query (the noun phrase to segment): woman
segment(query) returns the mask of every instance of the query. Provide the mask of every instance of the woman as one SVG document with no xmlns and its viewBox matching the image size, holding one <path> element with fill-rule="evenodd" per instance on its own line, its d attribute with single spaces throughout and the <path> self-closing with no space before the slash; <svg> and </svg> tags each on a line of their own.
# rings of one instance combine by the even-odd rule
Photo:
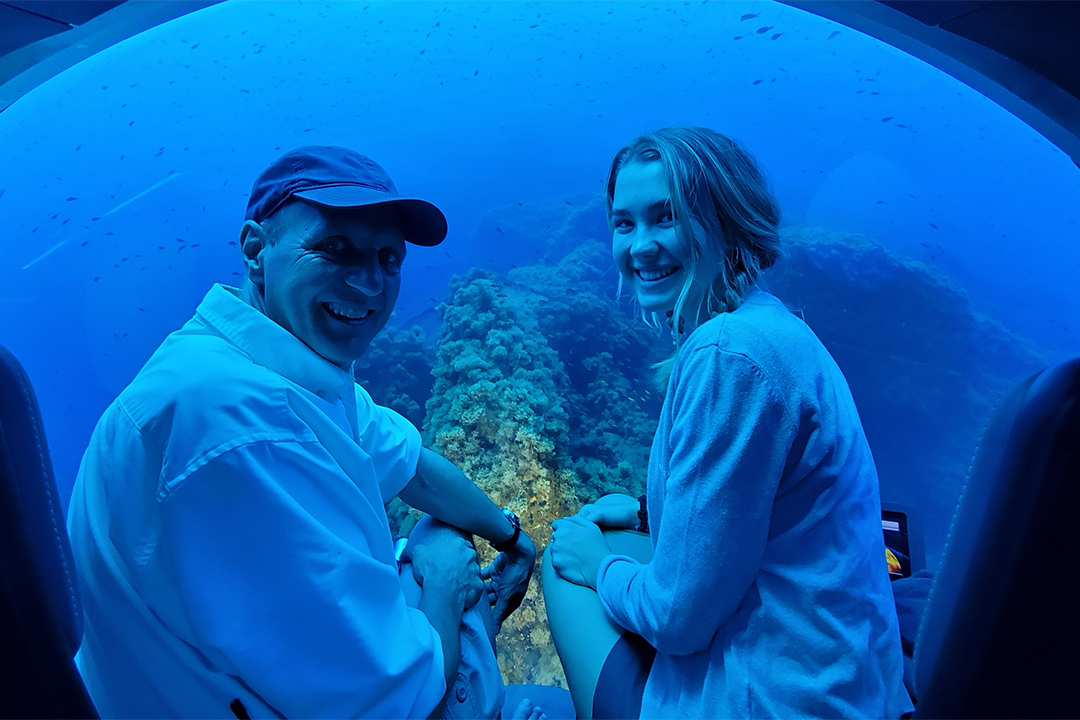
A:
<svg viewBox="0 0 1080 720">
<path fill-rule="evenodd" d="M 573 517 L 557 520 L 545 561 L 544 583 L 552 629 L 581 717 L 897 717 L 912 709 L 903 686 L 900 637 L 886 568 L 877 474 L 847 383 L 831 356 L 809 328 L 754 282 L 779 257 L 778 206 L 752 156 L 728 137 L 704 128 L 680 127 L 641 136 L 615 155 L 606 186 L 614 263 L 645 312 L 670 324 L 677 351 L 660 371 L 667 376 L 667 392 L 650 455 L 646 515 L 653 556 L 644 563 L 610 548 L 600 528 L 636 528 L 644 503 L 625 495 L 605 496 Z"/>
</svg>

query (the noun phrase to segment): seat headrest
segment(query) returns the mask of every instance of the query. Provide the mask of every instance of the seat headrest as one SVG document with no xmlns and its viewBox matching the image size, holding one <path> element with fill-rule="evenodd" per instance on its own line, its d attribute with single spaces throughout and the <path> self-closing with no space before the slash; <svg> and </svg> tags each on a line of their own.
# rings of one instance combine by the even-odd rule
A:
<svg viewBox="0 0 1080 720">
<path fill-rule="evenodd" d="M 1080 614 L 1076 610 L 1076 564 L 1080 554 L 1080 535 L 1075 526 L 1080 513 L 1080 361 L 1080 357 L 1031 376 L 1001 402 L 983 433 L 949 535 L 915 645 L 916 688 L 919 699 L 917 717 L 1080 717 L 1080 694 L 1072 691 L 1080 671 Z"/>
</svg>

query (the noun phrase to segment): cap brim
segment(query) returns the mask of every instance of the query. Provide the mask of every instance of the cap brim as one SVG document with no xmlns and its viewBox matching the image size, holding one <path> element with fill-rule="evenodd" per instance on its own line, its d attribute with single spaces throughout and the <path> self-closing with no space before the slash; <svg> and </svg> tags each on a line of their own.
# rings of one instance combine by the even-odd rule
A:
<svg viewBox="0 0 1080 720">
<path fill-rule="evenodd" d="M 339 208 L 361 207 L 385 204 L 393 204 L 401 209 L 406 240 L 411 243 L 424 246 L 433 246 L 443 242 L 447 233 L 447 221 L 441 210 L 430 202 L 421 199 L 392 196 L 380 191 L 354 186 L 330 186 L 294 192 L 293 196 L 321 205 Z"/>
</svg>

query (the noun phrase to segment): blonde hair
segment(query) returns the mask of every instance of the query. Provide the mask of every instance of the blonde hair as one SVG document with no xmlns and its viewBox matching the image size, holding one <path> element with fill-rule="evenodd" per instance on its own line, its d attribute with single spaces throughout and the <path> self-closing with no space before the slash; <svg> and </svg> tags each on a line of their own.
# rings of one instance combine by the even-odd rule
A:
<svg viewBox="0 0 1080 720">
<path fill-rule="evenodd" d="M 690 251 L 690 267 L 672 315 L 676 352 L 681 345 L 678 324 L 695 278 L 709 289 L 703 307 L 693 308 L 698 324 L 720 313 L 733 311 L 740 306 L 762 271 L 775 263 L 781 253 L 778 229 L 781 210 L 754 156 L 730 137 L 703 127 L 669 127 L 639 136 L 616 154 L 611 164 L 606 187 L 606 205 L 610 232 L 615 233 L 611 213 L 617 175 L 622 168 L 633 162 L 660 163 L 667 181 L 678 240 Z M 721 258 L 713 278 L 697 278 L 703 255 Z M 657 366 L 665 385 L 673 358 Z M 695 237 L 689 219 L 696 220 L 705 230 L 703 237 Z"/>
</svg>

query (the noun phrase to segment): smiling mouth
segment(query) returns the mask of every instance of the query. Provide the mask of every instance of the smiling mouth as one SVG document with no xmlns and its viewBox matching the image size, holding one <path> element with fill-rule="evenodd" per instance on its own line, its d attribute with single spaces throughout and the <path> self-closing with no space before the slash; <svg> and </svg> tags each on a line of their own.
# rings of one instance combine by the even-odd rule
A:
<svg viewBox="0 0 1080 720">
<path fill-rule="evenodd" d="M 322 303 L 322 307 L 330 316 L 339 321 L 350 324 L 360 324 L 373 315 L 375 311 L 372 308 L 362 309 L 351 307 L 338 303 Z"/>
<path fill-rule="evenodd" d="M 635 271 L 638 277 L 645 282 L 654 282 L 662 280 L 675 274 L 680 268 L 680 266 L 673 266 L 668 268 L 648 270 L 637 268 Z"/>
</svg>

